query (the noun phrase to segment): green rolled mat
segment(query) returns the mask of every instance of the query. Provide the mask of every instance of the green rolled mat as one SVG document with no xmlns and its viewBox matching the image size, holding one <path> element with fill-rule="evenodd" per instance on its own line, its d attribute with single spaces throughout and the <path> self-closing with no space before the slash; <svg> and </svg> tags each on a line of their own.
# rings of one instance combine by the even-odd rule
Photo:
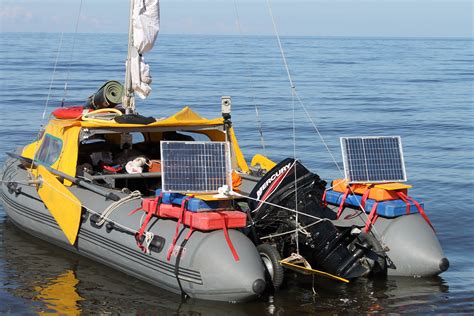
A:
<svg viewBox="0 0 474 316">
<path fill-rule="evenodd" d="M 98 91 L 89 97 L 86 103 L 86 106 L 94 110 L 104 108 L 113 107 L 118 104 L 122 103 L 122 98 L 124 94 L 124 88 L 122 84 L 117 81 L 112 80 L 108 81 L 98 89 Z"/>
</svg>

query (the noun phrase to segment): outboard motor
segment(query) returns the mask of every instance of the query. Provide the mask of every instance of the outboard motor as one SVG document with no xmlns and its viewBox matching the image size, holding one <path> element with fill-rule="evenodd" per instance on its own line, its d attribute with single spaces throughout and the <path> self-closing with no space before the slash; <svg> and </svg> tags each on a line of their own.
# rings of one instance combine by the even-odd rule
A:
<svg viewBox="0 0 474 316">
<path fill-rule="evenodd" d="M 281 234 L 295 230 L 298 225 L 300 229 L 299 240 L 300 254 L 315 268 L 346 278 L 355 278 L 369 273 L 371 269 L 370 265 L 363 264 L 361 258 L 370 252 L 371 246 L 368 242 L 357 239 L 361 230 L 352 227 L 344 228 L 336 228 L 331 221 L 336 218 L 335 213 L 323 205 L 322 200 L 326 184 L 318 175 L 312 173 L 300 163 L 291 158 L 287 158 L 279 163 L 264 176 L 257 184 L 249 196 L 257 201 L 249 199 L 249 205 L 254 225 L 254 231 L 258 240 L 263 237 L 271 235 L 279 235 L 269 239 L 277 247 L 278 251 L 283 258 L 287 257 L 296 251 L 296 242 L 293 234 Z M 297 225 L 295 212 L 268 204 L 263 202 L 275 204 L 290 209 L 300 212 Z M 323 219 L 317 223 L 315 217 Z M 301 213 L 312 215 L 312 217 L 306 216 Z"/>
</svg>

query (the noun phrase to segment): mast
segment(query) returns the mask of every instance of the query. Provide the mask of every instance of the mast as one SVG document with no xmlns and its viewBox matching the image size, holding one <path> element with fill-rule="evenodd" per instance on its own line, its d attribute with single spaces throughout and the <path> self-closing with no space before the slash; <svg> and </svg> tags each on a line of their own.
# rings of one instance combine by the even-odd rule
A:
<svg viewBox="0 0 474 316">
<path fill-rule="evenodd" d="M 130 0 L 130 13 L 129 20 L 128 43 L 128 51 L 126 63 L 125 84 L 125 94 L 123 98 L 123 105 L 126 111 L 126 114 L 134 113 L 135 109 L 135 104 L 134 91 L 132 86 L 131 65 L 131 60 L 132 52 L 134 48 L 133 43 L 133 18 L 134 0 Z"/>
<path fill-rule="evenodd" d="M 135 96 L 145 99 L 148 97 L 152 89 L 150 85 L 152 81 L 149 65 L 145 63 L 143 55 L 152 49 L 159 32 L 159 0 L 130 0 L 129 36 L 128 37 L 128 51 L 126 63 L 125 86 L 125 93 L 122 102 L 127 114 L 135 113 Z"/>
</svg>

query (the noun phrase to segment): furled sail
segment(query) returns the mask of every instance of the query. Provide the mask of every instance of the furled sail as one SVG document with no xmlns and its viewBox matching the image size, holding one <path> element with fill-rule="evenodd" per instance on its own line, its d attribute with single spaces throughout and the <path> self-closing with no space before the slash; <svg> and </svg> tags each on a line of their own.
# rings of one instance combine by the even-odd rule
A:
<svg viewBox="0 0 474 316">
<path fill-rule="evenodd" d="M 133 0 L 132 23 L 133 47 L 130 58 L 130 62 L 131 80 L 132 88 L 139 97 L 144 99 L 150 94 L 151 90 L 150 84 L 152 80 L 150 73 L 149 65 L 144 62 L 143 54 L 151 50 L 153 47 L 159 31 L 160 12 L 159 5 L 159 0 Z"/>
</svg>

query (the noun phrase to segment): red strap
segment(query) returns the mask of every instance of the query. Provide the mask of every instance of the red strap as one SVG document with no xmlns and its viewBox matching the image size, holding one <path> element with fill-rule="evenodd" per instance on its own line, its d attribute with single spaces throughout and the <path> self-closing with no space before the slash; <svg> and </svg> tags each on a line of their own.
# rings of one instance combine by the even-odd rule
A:
<svg viewBox="0 0 474 316">
<path fill-rule="evenodd" d="M 370 191 L 372 187 L 372 185 L 370 185 L 367 189 L 362 196 L 361 201 L 361 207 L 365 212 L 365 204 L 370 194 Z"/>
<path fill-rule="evenodd" d="M 401 200 L 405 202 L 406 206 L 406 214 L 410 214 L 410 209 L 411 205 L 407 198 L 408 198 L 404 193 L 400 191 L 396 191 L 397 195 L 399 196 Z"/>
<path fill-rule="evenodd" d="M 408 196 L 404 193 L 399 191 L 398 193 L 397 191 L 398 196 L 407 203 L 408 207 L 409 205 L 409 201 L 411 201 L 417 208 L 419 212 L 431 228 L 432 228 L 434 232 L 435 230 L 433 226 L 428 217 L 419 203 L 414 199 Z"/>
<path fill-rule="evenodd" d="M 135 237 L 137 242 L 138 247 L 143 251 L 145 251 L 145 246 L 144 248 L 141 242 L 141 239 L 151 218 L 153 216 L 153 212 L 149 211 L 139 231 L 136 235 Z"/>
<path fill-rule="evenodd" d="M 143 210 L 142 206 L 139 207 L 133 210 L 128 213 L 128 216 L 130 216 L 134 214 L 140 210 Z"/>
<path fill-rule="evenodd" d="M 175 234 L 167 254 L 167 261 L 169 261 L 176 244 L 179 234 L 179 229 L 184 217 L 184 215 L 186 211 L 187 203 L 192 197 L 193 196 L 189 196 L 184 199 L 183 200 L 181 206 L 181 211 L 176 227 Z"/>
<path fill-rule="evenodd" d="M 147 226 L 151 219 L 153 215 L 158 215 L 159 207 L 160 203 L 161 205 L 162 194 L 160 194 L 156 199 L 156 206 L 154 210 L 145 210 L 147 211 L 147 215 L 138 232 L 135 236 L 136 241 L 138 246 L 142 251 L 146 252 L 146 250 L 143 246 L 141 242 L 142 237 L 145 232 Z M 135 213 L 139 210 L 143 209 L 144 208 L 140 207 L 134 210 L 133 210 L 128 214 L 129 216 Z"/>
<path fill-rule="evenodd" d="M 217 213 L 221 215 L 222 221 L 223 230 L 224 236 L 231 252 L 233 256 L 235 261 L 239 261 L 239 257 L 236 250 L 235 249 L 228 233 L 226 215 L 222 213 Z"/>
<path fill-rule="evenodd" d="M 137 238 L 140 239 L 144 233 L 149 222 L 151 218 L 154 214 L 152 211 L 149 211 L 138 233 Z"/>
<path fill-rule="evenodd" d="M 194 230 L 193 229 L 193 216 L 190 216 L 189 231 L 185 238 L 185 240 L 188 240 L 191 236 Z"/>
<path fill-rule="evenodd" d="M 379 202 L 375 201 L 373 206 L 367 219 L 366 224 L 364 228 L 365 233 L 368 233 L 372 225 L 374 224 L 378 217 L 378 214 L 376 213 L 377 209 L 378 203 Z"/>
<path fill-rule="evenodd" d="M 342 214 L 344 207 L 345 202 L 351 190 L 350 186 L 348 186 L 342 197 L 338 210 L 336 219 L 338 219 Z"/>
<path fill-rule="evenodd" d="M 327 190 L 325 190 L 322 197 L 322 203 L 323 207 L 327 207 L 328 204 L 326 200 L 327 192 Z"/>
</svg>

